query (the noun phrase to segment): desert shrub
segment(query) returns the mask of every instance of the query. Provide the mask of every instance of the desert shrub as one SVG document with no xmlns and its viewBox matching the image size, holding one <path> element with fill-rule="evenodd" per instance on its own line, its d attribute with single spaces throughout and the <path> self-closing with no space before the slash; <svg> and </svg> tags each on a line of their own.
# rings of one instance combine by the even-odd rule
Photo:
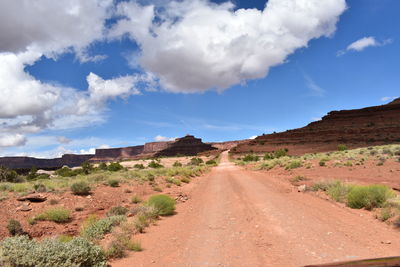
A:
<svg viewBox="0 0 400 267">
<path fill-rule="evenodd" d="M 107 216 L 111 216 L 126 215 L 126 214 L 128 211 L 128 209 L 124 207 L 120 206 L 118 206 L 110 208 L 108 212 L 107 211 Z"/>
<path fill-rule="evenodd" d="M 89 216 L 87 220 L 84 222 L 80 233 L 82 237 L 83 237 L 89 240 L 94 240 L 101 239 L 105 234 L 110 232 L 114 226 L 115 226 L 119 225 L 122 221 L 126 220 L 126 217 L 122 215 L 118 215 L 120 216 L 112 216 L 102 219 L 97 219 L 97 218 L 93 216 Z"/>
<path fill-rule="evenodd" d="M 251 154 L 247 154 L 249 155 L 245 155 L 242 160 L 245 162 L 258 161 L 259 161 L 259 156 Z"/>
<path fill-rule="evenodd" d="M 33 166 L 26 177 L 26 178 L 28 181 L 35 180 L 37 177 L 37 171 L 38 171 L 36 167 L 34 166 Z"/>
<path fill-rule="evenodd" d="M 0 243 L 0 257 L 4 262 L 6 266 L 33 267 L 46 267 L 50 266 L 65 267 L 82 267 L 86 266 L 97 267 L 106 267 L 107 264 L 105 256 L 101 248 L 93 244 L 82 238 L 75 238 L 68 242 L 62 242 L 56 239 L 49 239 L 39 242 L 35 240 L 31 240 L 26 236 L 17 236 L 15 237 L 7 238 Z"/>
<path fill-rule="evenodd" d="M 93 172 L 94 168 L 92 164 L 90 162 L 86 161 L 81 164 L 82 172 L 87 175 Z"/>
<path fill-rule="evenodd" d="M 321 182 L 314 183 L 311 187 L 311 191 L 328 191 L 328 189 L 338 181 L 319 181 Z"/>
<path fill-rule="evenodd" d="M 155 176 L 153 174 L 149 173 L 147 175 L 147 180 L 153 182 L 155 180 Z"/>
<path fill-rule="evenodd" d="M 289 162 L 286 166 L 285 168 L 286 170 L 293 169 L 297 168 L 302 167 L 302 162 L 298 160 L 296 160 Z"/>
<path fill-rule="evenodd" d="M 380 158 L 377 164 L 377 166 L 383 166 L 386 160 L 385 158 Z"/>
<path fill-rule="evenodd" d="M 391 209 L 392 208 L 388 207 L 386 208 L 382 208 L 379 215 L 378 214 L 378 219 L 382 221 L 386 221 L 392 217 L 394 216 L 394 214 Z"/>
<path fill-rule="evenodd" d="M 217 165 L 217 164 L 216 160 L 208 160 L 207 162 L 206 160 L 206 165 Z"/>
<path fill-rule="evenodd" d="M 59 201 L 55 199 L 50 199 L 49 202 L 50 205 L 55 205 L 59 203 Z"/>
<path fill-rule="evenodd" d="M 69 210 L 62 208 L 59 207 L 57 208 L 50 209 L 46 211 L 45 212 L 35 216 L 34 219 L 36 221 L 43 221 L 43 220 L 56 222 L 57 223 L 64 223 L 70 221 L 71 217 L 71 213 Z"/>
<path fill-rule="evenodd" d="M 346 151 L 348 149 L 346 145 L 344 144 L 340 144 L 337 146 L 337 150 L 340 151 Z"/>
<path fill-rule="evenodd" d="M 126 256 L 126 248 L 125 244 L 121 241 L 118 240 L 114 240 L 110 242 L 105 253 L 108 259 L 109 258 L 122 258 Z"/>
<path fill-rule="evenodd" d="M 142 202 L 141 198 L 139 196 L 136 195 L 132 196 L 131 201 L 131 203 L 132 203 L 136 204 Z"/>
<path fill-rule="evenodd" d="M 34 188 L 35 192 L 44 193 L 42 192 L 47 192 L 47 189 L 45 185 L 41 183 L 38 183 L 33 185 L 33 190 Z"/>
<path fill-rule="evenodd" d="M 157 211 L 158 215 L 165 216 L 171 215 L 174 214 L 176 201 L 172 198 L 170 196 L 164 195 L 154 195 L 156 196 L 151 196 L 147 202 L 145 203 L 149 206 L 153 206 Z"/>
<path fill-rule="evenodd" d="M 145 166 L 142 164 L 136 164 L 135 163 L 134 168 L 139 169 L 145 169 Z"/>
<path fill-rule="evenodd" d="M 24 233 L 24 231 L 20 222 L 14 219 L 10 219 L 7 225 L 7 229 L 10 235 L 14 236 L 19 235 L 25 234 Z"/>
<path fill-rule="evenodd" d="M 352 167 L 353 165 L 351 161 L 346 161 L 344 164 L 344 166 L 348 167 Z"/>
<path fill-rule="evenodd" d="M 329 161 L 325 159 L 321 159 L 319 162 L 319 166 L 324 167 L 322 166 L 326 166 L 326 162 Z"/>
<path fill-rule="evenodd" d="M 288 155 L 288 151 L 290 151 L 286 148 L 284 149 L 280 149 L 276 151 L 274 151 L 274 155 L 273 153 L 274 158 L 280 158 Z"/>
<path fill-rule="evenodd" d="M 20 177 L 18 175 L 14 170 L 11 170 L 3 166 L 0 166 L 0 182 L 11 182 L 13 183 L 20 182 L 22 181 Z"/>
<path fill-rule="evenodd" d="M 118 187 L 119 185 L 119 180 L 115 179 L 109 179 L 107 182 L 108 185 L 112 187 Z"/>
<path fill-rule="evenodd" d="M 162 188 L 158 186 L 153 186 L 153 188 L 152 189 L 157 192 L 162 192 Z"/>
<path fill-rule="evenodd" d="M 67 235 L 61 234 L 63 235 L 59 235 L 57 238 L 57 240 L 63 243 L 69 242 L 73 240 L 74 238 L 73 236 Z"/>
<path fill-rule="evenodd" d="M 107 164 L 104 162 L 103 162 L 98 165 L 98 169 L 105 171 L 108 170 Z"/>
<path fill-rule="evenodd" d="M 37 174 L 36 176 L 36 180 L 46 179 L 50 179 L 50 175 L 45 173 L 40 173 L 42 174 Z"/>
<path fill-rule="evenodd" d="M 334 200 L 340 202 L 345 202 L 347 198 L 348 192 L 350 191 L 351 187 L 350 185 L 347 185 L 340 181 L 335 181 L 334 183 L 330 184 L 329 188 L 327 190 L 327 194 Z"/>
<path fill-rule="evenodd" d="M 109 171 L 114 172 L 119 171 L 123 169 L 123 166 L 118 162 L 113 162 L 109 164 L 107 168 Z"/>
<path fill-rule="evenodd" d="M 153 160 L 148 164 L 149 169 L 150 168 L 163 168 L 164 166 L 157 162 Z"/>
<path fill-rule="evenodd" d="M 190 179 L 185 177 L 184 177 L 180 179 L 181 182 L 186 183 L 190 183 Z"/>
<path fill-rule="evenodd" d="M 172 183 L 178 186 L 181 186 L 181 181 L 178 179 L 174 179 L 176 178 L 172 179 Z"/>
<path fill-rule="evenodd" d="M 192 157 L 189 164 L 191 165 L 198 166 L 203 163 L 205 162 L 200 158 L 196 157 L 193 158 Z"/>
<path fill-rule="evenodd" d="M 370 210 L 374 208 L 381 207 L 385 204 L 388 199 L 394 197 L 395 193 L 388 187 L 383 185 L 370 185 L 366 186 L 353 186 L 349 192 L 347 196 L 347 203 L 349 207 L 357 209 L 366 208 L 364 209 Z"/>
<path fill-rule="evenodd" d="M 71 177 L 75 176 L 79 174 L 79 171 L 73 170 L 68 167 L 64 166 L 66 167 L 63 167 L 55 171 L 55 174 L 62 177 Z"/>
<path fill-rule="evenodd" d="M 74 195 L 86 195 L 90 194 L 91 189 L 89 185 L 85 182 L 76 182 L 71 185 L 71 191 L 72 191 Z"/>
<path fill-rule="evenodd" d="M 177 161 L 176 160 L 172 166 L 175 167 L 182 167 L 183 166 L 182 163 L 181 163 Z"/>
</svg>

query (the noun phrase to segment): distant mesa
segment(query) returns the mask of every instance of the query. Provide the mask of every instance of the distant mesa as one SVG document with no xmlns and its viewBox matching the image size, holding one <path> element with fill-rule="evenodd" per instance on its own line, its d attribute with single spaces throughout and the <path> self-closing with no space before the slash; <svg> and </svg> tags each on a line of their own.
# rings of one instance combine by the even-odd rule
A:
<svg viewBox="0 0 400 267">
<path fill-rule="evenodd" d="M 184 137 L 178 138 L 174 141 L 158 142 L 153 142 L 138 146 L 125 147 L 119 148 L 96 149 L 95 155 L 82 155 L 68 154 L 64 155 L 60 158 L 50 159 L 41 159 L 30 157 L 0 157 L 0 166 L 16 169 L 29 169 L 34 166 L 40 169 L 56 169 L 65 166 L 73 167 L 80 166 L 84 161 L 99 162 L 116 161 L 126 159 L 136 159 L 148 157 L 171 156 L 181 155 L 188 156 L 194 156 L 200 153 L 219 149 L 210 144 L 203 143 L 202 140 L 191 135 L 187 135 Z M 221 143 L 221 148 L 228 145 L 229 141 L 225 143 Z"/>
<path fill-rule="evenodd" d="M 319 121 L 313 122 L 305 127 L 284 132 L 259 136 L 253 140 L 249 140 L 230 150 L 234 153 L 270 152 L 283 148 L 289 149 L 289 154 L 294 155 L 301 155 L 307 153 L 325 152 L 337 150 L 338 144 L 344 144 L 349 148 L 355 148 L 396 143 L 400 143 L 400 97 L 390 103 L 385 105 L 369 107 L 361 109 L 334 111 L 330 112 Z"/>
</svg>

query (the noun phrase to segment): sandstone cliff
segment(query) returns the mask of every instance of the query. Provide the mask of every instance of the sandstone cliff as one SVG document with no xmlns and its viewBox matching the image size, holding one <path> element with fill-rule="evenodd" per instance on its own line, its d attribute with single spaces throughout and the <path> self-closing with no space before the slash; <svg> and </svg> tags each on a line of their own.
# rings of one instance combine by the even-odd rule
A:
<svg viewBox="0 0 400 267">
<path fill-rule="evenodd" d="M 400 98 L 386 105 L 370 107 L 361 109 L 337 111 L 330 112 L 319 121 L 313 122 L 305 127 L 284 132 L 264 135 L 239 145 L 231 151 L 237 153 L 268 152 L 283 148 L 288 148 L 290 154 L 297 155 L 307 153 L 331 151 L 336 150 L 338 144 L 344 144 L 351 148 L 396 143 L 400 143 Z"/>
</svg>

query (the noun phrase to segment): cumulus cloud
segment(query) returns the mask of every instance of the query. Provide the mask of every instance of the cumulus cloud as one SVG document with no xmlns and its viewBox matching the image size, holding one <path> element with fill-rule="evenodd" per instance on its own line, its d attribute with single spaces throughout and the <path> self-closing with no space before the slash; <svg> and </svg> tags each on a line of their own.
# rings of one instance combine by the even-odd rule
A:
<svg viewBox="0 0 400 267">
<path fill-rule="evenodd" d="M 289 55 L 299 48 L 306 47 L 311 39 L 332 35 L 335 31 L 338 18 L 346 8 L 345 0 L 270 0 L 262 11 L 255 9 L 236 9 L 231 2 L 217 4 L 204 0 L 190 0 L 188 1 L 172 1 L 165 5 L 163 9 L 156 8 L 152 5 L 142 5 L 135 2 L 122 2 L 117 7 L 117 14 L 122 17 L 110 31 L 109 36 L 115 38 L 127 35 L 138 43 L 141 49 L 139 63 L 145 70 L 158 76 L 161 86 L 168 91 L 189 93 L 204 91 L 210 89 L 222 90 L 234 85 L 243 83 L 247 80 L 265 77 L 271 67 L 284 63 Z"/>
<path fill-rule="evenodd" d="M 69 144 L 72 140 L 64 136 L 59 136 L 55 138 L 57 139 L 57 141 L 62 144 Z"/>
<path fill-rule="evenodd" d="M 252 140 L 257 138 L 259 136 L 255 135 L 254 136 L 250 136 L 248 139 Z"/>
<path fill-rule="evenodd" d="M 337 56 L 341 56 L 350 51 L 360 52 L 369 47 L 371 47 L 384 46 L 393 42 L 392 39 L 387 39 L 380 42 L 375 39 L 375 37 L 364 37 L 348 45 L 346 49 L 338 51 Z"/>
<path fill-rule="evenodd" d="M 177 138 L 175 137 L 167 137 L 159 135 L 158 134 L 155 138 L 154 136 L 154 140 L 158 142 L 171 141 L 173 141 Z"/>
<path fill-rule="evenodd" d="M 5 147 L 20 146 L 25 144 L 26 142 L 26 137 L 20 134 L 1 134 L 0 137 L 0 147 Z"/>
</svg>

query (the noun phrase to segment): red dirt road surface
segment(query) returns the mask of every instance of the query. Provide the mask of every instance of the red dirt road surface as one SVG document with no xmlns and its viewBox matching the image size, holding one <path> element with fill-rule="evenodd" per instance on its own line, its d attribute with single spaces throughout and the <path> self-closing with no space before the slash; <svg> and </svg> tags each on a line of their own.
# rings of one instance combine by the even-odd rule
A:
<svg viewBox="0 0 400 267">
<path fill-rule="evenodd" d="M 281 181 L 269 174 L 245 170 L 229 162 L 227 153 L 223 153 L 221 163 L 208 174 L 187 187 L 190 198 L 186 203 L 178 205 L 177 214 L 169 218 L 164 218 L 155 226 L 148 228 L 147 233 L 137 236 L 145 251 L 130 254 L 127 258 L 112 262 L 113 267 L 128 266 L 175 266 L 179 267 L 226 266 L 238 267 L 253 266 L 297 266 L 400 255 L 400 232 L 373 218 L 372 213 L 361 210 L 352 210 L 343 206 L 307 193 L 299 193 L 286 181 Z"/>
</svg>

